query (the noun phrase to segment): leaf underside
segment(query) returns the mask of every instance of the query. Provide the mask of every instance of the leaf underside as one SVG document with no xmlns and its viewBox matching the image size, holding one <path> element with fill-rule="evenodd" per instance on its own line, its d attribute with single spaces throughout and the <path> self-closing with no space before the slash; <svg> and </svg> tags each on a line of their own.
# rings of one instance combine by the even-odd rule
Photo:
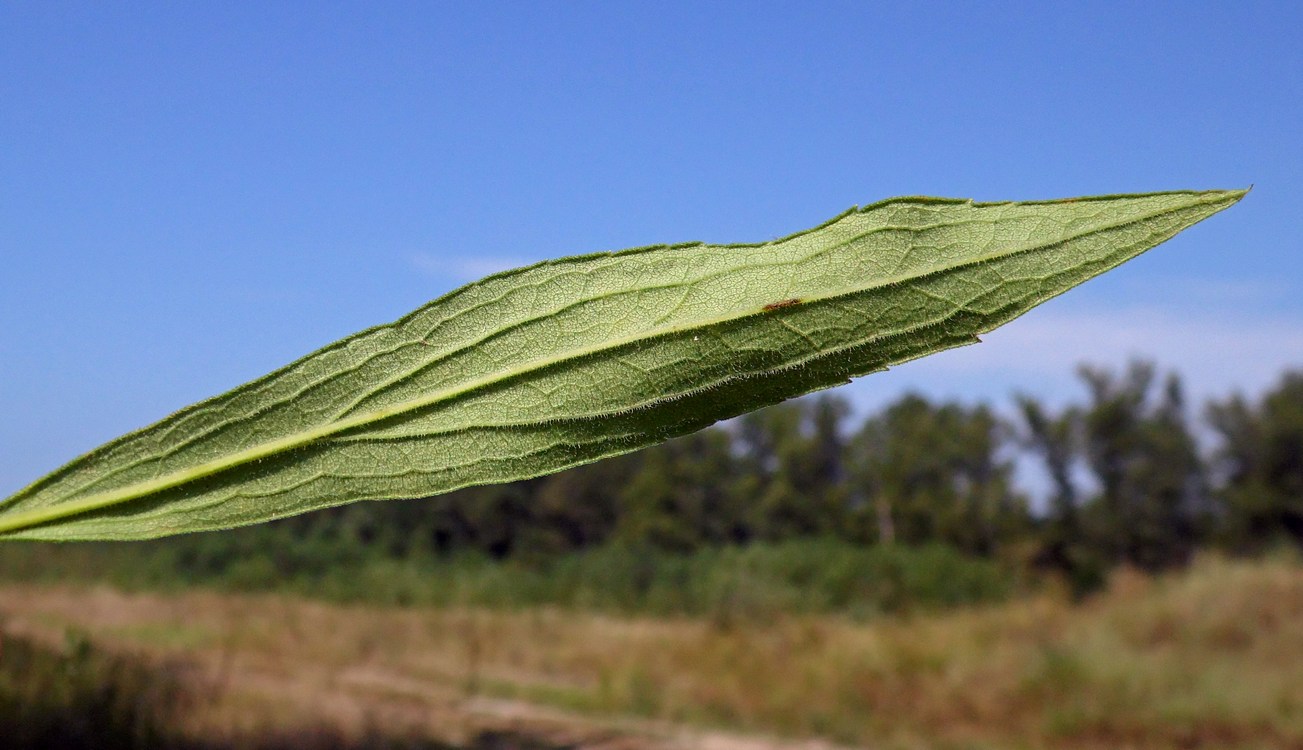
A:
<svg viewBox="0 0 1303 750">
<path fill-rule="evenodd" d="M 84 455 L 0 503 L 0 539 L 137 539 L 250 524 L 349 502 L 424 496 L 468 486 L 525 479 L 654 444 L 745 412 L 948 348 L 977 342 L 977 336 L 1162 242 L 1242 198 L 1244 190 L 1125 195 L 1023 203 L 990 203 L 930 198 L 898 198 L 851 210 L 812 230 L 763 244 L 659 246 L 561 259 L 492 276 L 456 290 L 397 321 L 350 336 L 253 382 L 193 406 Z"/>
</svg>

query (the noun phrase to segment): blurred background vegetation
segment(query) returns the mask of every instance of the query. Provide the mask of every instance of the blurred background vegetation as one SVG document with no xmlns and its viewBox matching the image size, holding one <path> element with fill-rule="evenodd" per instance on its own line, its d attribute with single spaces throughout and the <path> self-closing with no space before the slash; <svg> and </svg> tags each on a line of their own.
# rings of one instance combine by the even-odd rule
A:
<svg viewBox="0 0 1303 750">
<path fill-rule="evenodd" d="M 355 504 L 255 527 L 131 544 L 0 545 L 0 575 L 11 580 L 107 580 L 124 587 L 215 586 L 243 590 L 289 590 L 337 599 L 394 604 L 472 604 L 513 607 L 553 604 L 630 613 L 693 614 L 760 606 L 800 612 L 878 613 L 998 600 L 1030 585 L 1059 580 L 1080 597 L 1100 587 L 1113 567 L 1125 564 L 1150 573 L 1183 566 L 1202 548 L 1238 555 L 1303 545 L 1303 372 L 1290 372 L 1256 402 L 1236 396 L 1195 408 L 1185 402 L 1179 376 L 1139 360 L 1120 370 L 1082 366 L 1086 400 L 1055 409 L 1020 395 L 1010 408 L 933 402 L 913 394 L 857 420 L 839 395 L 825 394 L 787 402 L 653 448 L 528 481 L 463 490 L 435 498 Z M 1039 490 L 1014 481 L 1018 465 Z"/>
<path fill-rule="evenodd" d="M 436 498 L 356 504 L 254 527 L 135 543 L 0 544 L 0 582 L 20 593 L 16 609 L 0 587 L 0 613 L 21 613 L 40 591 L 87 584 L 184 598 L 194 588 L 237 599 L 248 592 L 348 603 L 366 611 L 419 613 L 426 636 L 393 638 L 415 653 L 445 653 L 458 690 L 600 714 L 631 715 L 854 742 L 1002 726 L 1021 734 L 995 737 L 1067 738 L 1065 746 L 1102 747 L 1126 738 L 1136 746 L 1299 747 L 1303 726 L 1284 718 L 1303 706 L 1303 684 L 1295 677 L 1298 610 L 1303 602 L 1303 372 L 1289 372 L 1255 401 L 1236 396 L 1202 405 L 1186 404 L 1180 377 L 1138 360 L 1121 369 L 1081 366 L 1082 401 L 1052 407 L 1023 396 L 1003 405 L 934 402 L 913 394 L 860 417 L 834 392 L 791 401 L 650 449 L 525 482 L 467 489 Z M 485 733 L 451 744 L 418 735 L 259 732 L 224 744 L 173 731 L 187 704 L 211 698 L 177 659 L 102 649 L 77 630 L 62 643 L 34 640 L 0 622 L 0 733 L 24 747 L 546 747 L 583 745 Z M 185 633 L 172 639 L 227 665 L 234 651 Z M 1144 587 L 1208 558 L 1217 561 L 1155 593 Z M 1261 689 L 1231 701 L 1225 683 L 1252 677 Z M 382 619 L 330 627 L 343 632 L 396 626 Z M 610 616 L 681 630 L 620 629 Z M 783 692 L 792 679 L 821 705 Z M 258 658 L 279 658 L 301 646 L 280 644 Z M 548 678 L 519 676 L 532 659 Z M 885 719 L 879 708 L 913 695 Z M 228 624 L 238 632 L 255 606 Z M 407 655 L 395 653 L 392 670 L 402 671 Z M 974 705 L 986 690 L 999 700 Z"/>
</svg>

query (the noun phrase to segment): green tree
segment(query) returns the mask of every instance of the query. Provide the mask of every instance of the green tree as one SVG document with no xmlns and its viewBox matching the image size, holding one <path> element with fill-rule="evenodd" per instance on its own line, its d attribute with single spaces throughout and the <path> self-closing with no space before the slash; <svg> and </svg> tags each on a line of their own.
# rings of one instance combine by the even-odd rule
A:
<svg viewBox="0 0 1303 750">
<path fill-rule="evenodd" d="M 1010 432 L 986 406 L 970 408 L 954 403 L 935 405 L 919 395 L 907 395 L 878 415 L 866 421 L 851 446 L 861 536 L 910 543 L 944 541 L 968 553 L 988 555 L 1026 528 L 1029 519 L 1025 499 L 1012 489 L 1012 462 L 1002 453 Z"/>
<path fill-rule="evenodd" d="M 1239 395 L 1209 405 L 1207 418 L 1222 440 L 1214 467 L 1222 481 L 1221 495 L 1225 505 L 1223 532 L 1228 542 L 1240 550 L 1256 550 L 1278 540 L 1288 540 L 1303 546 L 1303 371 L 1285 373 L 1278 385 L 1254 405 Z"/>
<path fill-rule="evenodd" d="M 532 496 L 526 524 L 517 531 L 519 538 L 517 546 L 530 554 L 549 555 L 595 546 L 608 540 L 618 524 L 621 511 L 618 498 L 620 489 L 628 484 L 646 462 L 646 452 L 619 456 L 610 461 L 576 467 L 538 480 Z"/>
<path fill-rule="evenodd" d="M 1059 571 L 1066 576 L 1074 592 L 1079 595 L 1099 589 L 1105 581 L 1108 566 L 1106 556 L 1094 546 L 1083 522 L 1081 505 L 1083 493 L 1075 476 L 1082 460 L 1082 413 L 1077 407 L 1068 407 L 1055 414 L 1031 396 L 1019 395 L 1016 400 L 1021 421 L 1019 443 L 1042 463 L 1053 488 L 1041 522 L 1038 547 L 1033 560 L 1037 566 Z"/>
<path fill-rule="evenodd" d="M 614 484 L 606 490 L 619 496 L 620 518 L 614 537 L 621 543 L 633 546 L 650 546 L 671 551 L 690 552 L 702 546 L 745 542 L 750 536 L 743 500 L 737 495 L 738 459 L 733 455 L 731 437 L 723 428 L 711 428 L 642 452 L 643 459 L 638 470 L 623 487 Z"/>
<path fill-rule="evenodd" d="M 1101 486 L 1085 520 L 1092 543 L 1111 560 L 1128 562 L 1152 571 L 1185 562 L 1204 536 L 1213 515 L 1202 462 L 1185 416 L 1183 390 L 1178 376 L 1170 373 L 1159 388 L 1153 364 L 1134 360 L 1122 373 L 1084 365 L 1078 371 L 1088 389 L 1090 401 L 1080 414 L 1085 461 Z"/>
<path fill-rule="evenodd" d="M 844 448 L 843 425 L 850 408 L 841 397 L 826 394 L 775 405 L 738 419 L 737 434 L 741 472 L 737 492 L 752 503 L 752 529 L 755 536 L 769 541 L 803 536 L 835 534 L 844 526 L 847 498 L 842 466 Z"/>
</svg>

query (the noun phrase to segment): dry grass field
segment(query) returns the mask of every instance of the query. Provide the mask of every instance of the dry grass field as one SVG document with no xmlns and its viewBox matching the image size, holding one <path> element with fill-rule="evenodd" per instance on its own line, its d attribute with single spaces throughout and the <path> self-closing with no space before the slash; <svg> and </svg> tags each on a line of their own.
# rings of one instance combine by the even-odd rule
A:
<svg viewBox="0 0 1303 750">
<path fill-rule="evenodd" d="M 185 730 L 197 736 L 246 737 L 311 725 L 358 736 L 377 729 L 465 744 L 487 732 L 519 732 L 557 747 L 757 749 L 791 747 L 956 748 L 1303 748 L 1303 567 L 1292 561 L 1244 563 L 1208 558 L 1186 572 L 1157 580 L 1121 572 L 1104 594 L 1077 606 L 1049 594 L 996 606 L 859 623 L 835 617 L 786 617 L 764 623 L 617 618 L 555 610 L 382 609 L 333 605 L 300 599 L 193 592 L 174 595 L 128 594 L 105 588 L 0 586 L 0 624 L 7 632 L 62 642 L 69 631 L 86 633 L 100 645 L 190 662 L 201 699 L 187 713 Z"/>
</svg>

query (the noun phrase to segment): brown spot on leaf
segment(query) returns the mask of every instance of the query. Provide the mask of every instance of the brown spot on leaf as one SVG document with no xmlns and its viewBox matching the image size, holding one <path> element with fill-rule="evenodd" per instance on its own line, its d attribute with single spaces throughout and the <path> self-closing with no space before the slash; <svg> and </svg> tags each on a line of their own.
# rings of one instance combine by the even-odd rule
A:
<svg viewBox="0 0 1303 750">
<path fill-rule="evenodd" d="M 794 306 L 800 304 L 801 300 L 798 298 L 790 298 L 783 300 L 767 304 L 763 306 L 763 311 L 769 311 Z"/>
</svg>

